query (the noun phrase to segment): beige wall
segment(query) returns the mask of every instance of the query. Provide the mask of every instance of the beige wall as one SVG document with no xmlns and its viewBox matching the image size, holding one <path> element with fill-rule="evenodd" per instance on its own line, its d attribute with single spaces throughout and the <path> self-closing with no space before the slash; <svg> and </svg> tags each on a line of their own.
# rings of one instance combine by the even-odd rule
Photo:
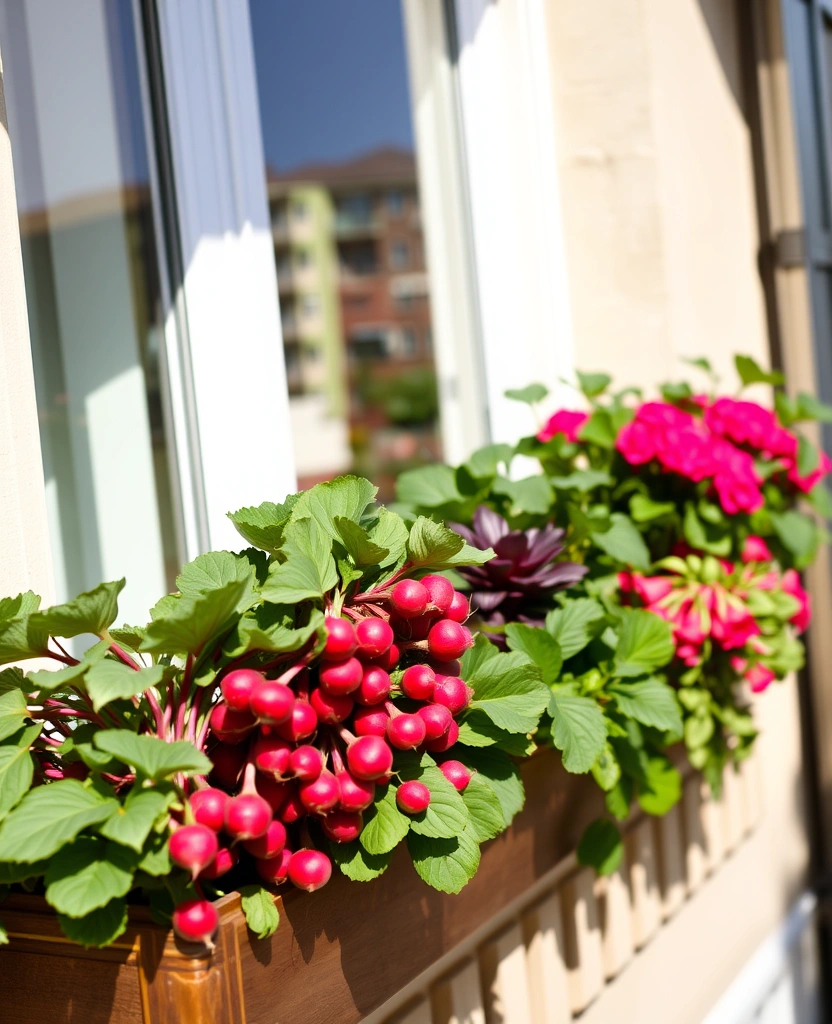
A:
<svg viewBox="0 0 832 1024">
<path fill-rule="evenodd" d="M 0 597 L 32 588 L 49 601 L 52 587 L 43 476 L 25 298 L 13 174 L 2 82 L 2 62 L 0 58 L 0 525 Z"/>
</svg>

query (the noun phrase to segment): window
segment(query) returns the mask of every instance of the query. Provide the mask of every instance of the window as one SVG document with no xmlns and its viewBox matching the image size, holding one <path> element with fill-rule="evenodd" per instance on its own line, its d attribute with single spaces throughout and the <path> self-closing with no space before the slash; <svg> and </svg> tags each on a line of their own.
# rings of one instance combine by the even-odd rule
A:
<svg viewBox="0 0 832 1024">
<path fill-rule="evenodd" d="M 401 189 L 390 189 L 386 194 L 386 206 L 388 215 L 394 218 L 398 218 L 402 216 L 404 209 L 404 197 Z"/>
<path fill-rule="evenodd" d="M 405 327 L 402 331 L 402 355 L 408 358 L 411 358 L 416 355 L 417 347 L 417 339 L 415 330 L 411 327 Z"/>
<path fill-rule="evenodd" d="M 403 269 L 407 267 L 409 263 L 409 247 L 406 241 L 399 239 L 394 239 L 390 245 L 390 266 L 394 269 Z"/>
</svg>

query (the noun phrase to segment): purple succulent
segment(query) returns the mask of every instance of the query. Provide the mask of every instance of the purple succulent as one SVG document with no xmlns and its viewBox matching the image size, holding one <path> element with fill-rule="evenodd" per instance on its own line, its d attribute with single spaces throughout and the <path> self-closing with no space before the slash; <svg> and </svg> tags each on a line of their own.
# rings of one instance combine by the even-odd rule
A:
<svg viewBox="0 0 832 1024">
<path fill-rule="evenodd" d="M 551 605 L 549 599 L 553 593 L 581 580 L 587 573 L 587 567 L 573 562 L 556 560 L 565 547 L 563 540 L 565 531 L 548 522 L 544 527 L 525 530 L 511 530 L 506 520 L 487 506 L 479 506 L 474 514 L 472 527 L 451 523 L 451 527 L 471 545 L 480 549 L 494 548 L 495 557 L 481 566 L 461 568 L 457 570 L 471 585 L 473 605 L 484 623 L 493 626 L 516 620 L 540 626 Z"/>
</svg>

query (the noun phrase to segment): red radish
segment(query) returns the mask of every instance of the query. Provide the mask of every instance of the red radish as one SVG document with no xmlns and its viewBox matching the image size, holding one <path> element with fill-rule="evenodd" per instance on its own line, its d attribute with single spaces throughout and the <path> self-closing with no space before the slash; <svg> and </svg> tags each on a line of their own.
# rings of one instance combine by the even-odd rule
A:
<svg viewBox="0 0 832 1024">
<path fill-rule="evenodd" d="M 289 783 L 276 781 L 271 778 L 261 775 L 256 780 L 256 791 L 266 800 L 274 814 L 277 816 L 294 788 Z"/>
<path fill-rule="evenodd" d="M 458 623 L 464 623 L 470 615 L 470 607 L 468 598 L 462 592 L 454 591 L 453 599 L 446 613 L 446 617 Z"/>
<path fill-rule="evenodd" d="M 326 660 L 341 660 L 349 657 L 356 651 L 357 641 L 354 628 L 348 620 L 335 617 L 326 617 L 325 624 L 327 634 L 326 645 L 321 657 Z"/>
<path fill-rule="evenodd" d="M 360 686 L 354 693 L 355 698 L 361 705 L 370 706 L 379 704 L 389 696 L 392 686 L 389 674 L 383 668 L 372 666 L 365 669 Z"/>
<path fill-rule="evenodd" d="M 423 584 L 415 580 L 402 580 L 395 585 L 391 592 L 390 602 L 398 615 L 405 619 L 416 618 L 424 613 L 430 601 L 430 594 Z"/>
<path fill-rule="evenodd" d="M 324 833 L 335 842 L 340 843 L 350 842 L 358 838 L 363 826 L 363 820 L 361 814 L 342 810 L 336 810 L 323 819 L 322 826 Z"/>
<path fill-rule="evenodd" d="M 460 658 L 473 643 L 470 631 L 462 625 L 449 619 L 441 619 L 432 626 L 427 638 L 429 654 L 440 661 L 450 661 Z"/>
<path fill-rule="evenodd" d="M 216 879 L 224 875 L 234 867 L 238 862 L 239 858 L 236 850 L 222 846 L 213 860 L 201 873 L 201 877 L 205 879 L 212 880 Z"/>
<path fill-rule="evenodd" d="M 363 673 L 363 668 L 360 661 L 355 656 L 339 662 L 328 662 L 321 667 L 319 675 L 321 685 L 327 693 L 336 696 L 344 696 L 350 694 L 360 686 Z"/>
<path fill-rule="evenodd" d="M 185 941 L 212 945 L 212 938 L 219 925 L 219 918 L 215 907 L 208 901 L 204 899 L 195 899 L 182 902 L 175 909 L 172 916 L 172 926 L 177 935 Z"/>
<path fill-rule="evenodd" d="M 251 696 L 250 705 L 252 713 L 263 723 L 277 725 L 283 723 L 290 717 L 295 701 L 294 693 L 289 687 L 275 680 L 267 680 L 258 687 Z"/>
<path fill-rule="evenodd" d="M 424 720 L 417 714 L 400 713 L 389 721 L 387 728 L 387 739 L 392 746 L 401 750 L 413 750 L 424 742 L 426 734 L 426 728 Z"/>
<path fill-rule="evenodd" d="M 308 810 L 301 799 L 297 789 L 293 787 L 287 796 L 280 810 L 279 814 L 280 820 L 286 824 L 291 824 L 306 816 Z"/>
<path fill-rule="evenodd" d="M 224 826 L 225 813 L 229 799 L 228 794 L 216 788 L 205 788 L 194 792 L 188 800 L 195 822 L 216 832 L 221 831 Z"/>
<path fill-rule="evenodd" d="M 250 712 L 234 710 L 224 703 L 218 703 L 213 707 L 210 718 L 211 729 L 218 739 L 224 743 L 235 744 L 246 738 L 256 726 L 256 720 Z"/>
<path fill-rule="evenodd" d="M 423 664 L 411 665 L 404 671 L 400 684 L 403 693 L 410 698 L 417 700 L 430 700 L 433 694 L 436 678 L 434 671 L 428 666 Z"/>
<path fill-rule="evenodd" d="M 395 638 L 393 630 L 386 621 L 376 618 L 366 618 L 359 622 L 355 630 L 360 652 L 372 658 L 382 656 L 391 646 Z"/>
<path fill-rule="evenodd" d="M 209 755 L 213 765 L 211 778 L 220 785 L 227 789 L 233 789 L 236 785 L 246 759 L 247 752 L 245 748 L 240 746 L 221 743 L 213 748 Z"/>
<path fill-rule="evenodd" d="M 431 752 L 445 752 L 455 745 L 459 737 L 459 727 L 457 723 L 452 720 L 447 732 L 438 738 L 425 743 L 425 749 Z"/>
<path fill-rule="evenodd" d="M 446 706 L 454 716 L 468 706 L 471 698 L 472 692 L 462 679 L 451 676 L 438 675 L 436 679 L 436 684 L 433 695 L 434 703 Z"/>
<path fill-rule="evenodd" d="M 385 653 L 376 658 L 369 658 L 363 654 L 361 659 L 363 663 L 373 665 L 383 669 L 388 672 L 392 671 L 398 664 L 401 657 L 401 651 L 397 644 L 393 643 Z"/>
<path fill-rule="evenodd" d="M 289 864 L 293 855 L 292 851 L 284 847 L 283 851 L 277 856 L 267 859 L 258 859 L 255 864 L 257 872 L 262 879 L 268 883 L 278 884 L 287 878 Z"/>
<path fill-rule="evenodd" d="M 427 575 L 421 581 L 422 585 L 427 589 L 432 607 L 441 614 L 445 615 L 450 607 L 455 593 L 453 585 L 444 577 L 436 575 Z"/>
<path fill-rule="evenodd" d="M 248 711 L 251 696 L 255 689 L 265 682 L 265 675 L 252 669 L 238 669 L 230 672 L 223 677 L 220 686 L 223 697 L 230 708 L 240 711 Z"/>
<path fill-rule="evenodd" d="M 308 892 L 312 892 L 322 887 L 329 881 L 332 871 L 331 861 L 327 855 L 318 850 L 304 849 L 294 853 L 289 861 L 288 875 L 289 879 L 295 886 Z"/>
<path fill-rule="evenodd" d="M 434 741 L 446 735 L 453 722 L 453 717 L 449 709 L 443 705 L 433 704 L 420 707 L 416 713 L 425 721 L 426 741 Z"/>
<path fill-rule="evenodd" d="M 473 773 L 463 764 L 459 761 L 455 760 L 448 760 L 439 765 L 440 770 L 446 778 L 459 792 L 463 792 L 467 788 Z"/>
<path fill-rule="evenodd" d="M 310 736 L 318 729 L 318 718 L 310 704 L 297 700 L 292 710 L 290 718 L 276 727 L 275 731 L 280 737 L 293 742 L 297 742 Z"/>
<path fill-rule="evenodd" d="M 249 840 L 243 843 L 244 848 L 258 859 L 269 859 L 277 856 L 285 849 L 286 839 L 286 828 L 279 820 L 273 819 L 270 823 L 265 833 L 257 838 Z"/>
<path fill-rule="evenodd" d="M 437 613 L 426 613 L 422 616 L 409 620 L 395 619 L 391 618 L 391 623 L 399 636 L 409 640 L 418 641 L 425 640 L 431 627 L 437 620 Z"/>
<path fill-rule="evenodd" d="M 347 750 L 347 763 L 351 774 L 360 779 L 373 781 L 384 776 L 391 770 L 393 758 L 392 751 L 386 742 L 378 736 L 361 736 L 350 744 Z"/>
<path fill-rule="evenodd" d="M 369 707 L 360 707 L 356 711 L 353 718 L 353 729 L 357 736 L 385 736 L 389 717 L 387 713 L 383 708 Z"/>
<path fill-rule="evenodd" d="M 189 871 L 194 879 L 214 859 L 218 852 L 219 846 L 216 833 L 204 825 L 196 824 L 179 827 L 169 838 L 168 845 L 171 860 L 179 866 Z"/>
<path fill-rule="evenodd" d="M 416 780 L 412 780 L 404 783 L 399 787 L 396 793 L 396 799 L 399 809 L 408 814 L 416 814 L 426 810 L 430 803 L 431 796 L 430 791 L 426 785 Z"/>
<path fill-rule="evenodd" d="M 295 777 L 307 781 L 312 781 L 320 776 L 324 766 L 324 758 L 322 752 L 316 747 L 308 744 L 297 747 L 292 753 L 289 760 L 289 767 Z"/>
<path fill-rule="evenodd" d="M 273 734 L 261 735 L 256 740 L 252 749 L 252 757 L 257 770 L 278 780 L 288 774 L 292 747 L 287 741 Z"/>
<path fill-rule="evenodd" d="M 225 831 L 235 839 L 243 841 L 255 838 L 265 834 L 272 819 L 271 807 L 267 801 L 256 793 L 243 793 L 230 800 L 226 813 Z"/>
<path fill-rule="evenodd" d="M 339 783 L 340 791 L 340 806 L 343 810 L 356 812 L 365 810 L 372 804 L 375 794 L 375 782 L 357 779 L 346 770 L 336 772 L 336 777 Z"/>
<path fill-rule="evenodd" d="M 340 797 L 340 788 L 336 778 L 329 770 L 323 770 L 315 780 L 300 783 L 299 788 L 300 799 L 307 810 L 315 814 L 325 814 L 338 804 Z"/>
<path fill-rule="evenodd" d="M 310 695 L 309 701 L 320 722 L 327 724 L 336 724 L 342 722 L 352 713 L 354 706 L 354 699 L 349 696 L 338 696 L 328 693 L 321 688 L 316 688 Z"/>
</svg>

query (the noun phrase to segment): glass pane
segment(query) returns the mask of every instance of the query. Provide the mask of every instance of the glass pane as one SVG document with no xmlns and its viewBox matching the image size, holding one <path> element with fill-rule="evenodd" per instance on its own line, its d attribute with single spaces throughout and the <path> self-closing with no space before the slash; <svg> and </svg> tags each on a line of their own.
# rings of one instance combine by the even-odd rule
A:
<svg viewBox="0 0 832 1024">
<path fill-rule="evenodd" d="M 128 585 L 120 601 L 121 620 L 145 622 L 148 608 L 171 585 L 177 559 L 160 375 L 161 308 L 132 4 L 115 0 L 0 0 L 0 35 L 19 213 L 50 526 L 58 600 L 105 581 L 127 576 Z"/>
<path fill-rule="evenodd" d="M 394 0 L 334 4 L 329 0 L 305 0 L 301 3 L 250 0 L 250 6 L 297 465 L 301 486 L 351 470 L 371 477 L 390 498 L 394 477 L 402 468 L 441 458 L 429 298 L 420 214 L 401 10 Z"/>
</svg>

